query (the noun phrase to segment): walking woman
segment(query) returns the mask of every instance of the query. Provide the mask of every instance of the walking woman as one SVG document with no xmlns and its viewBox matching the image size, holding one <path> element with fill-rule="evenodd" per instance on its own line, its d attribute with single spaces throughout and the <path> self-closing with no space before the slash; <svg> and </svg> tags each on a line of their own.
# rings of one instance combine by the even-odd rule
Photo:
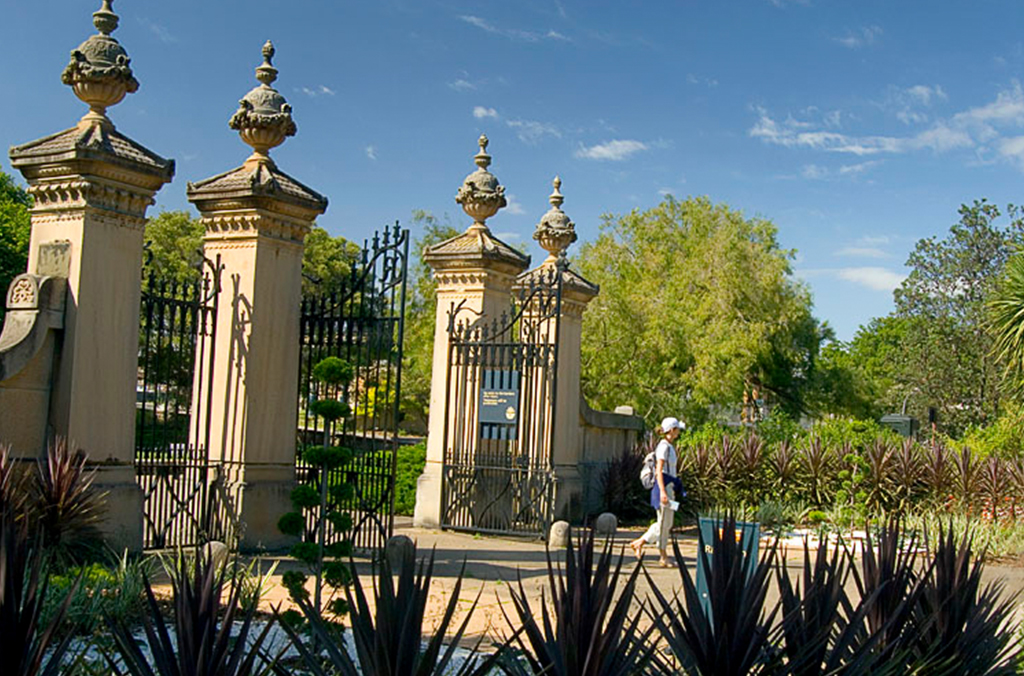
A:
<svg viewBox="0 0 1024 676">
<path fill-rule="evenodd" d="M 676 495 L 682 493 L 682 485 L 677 476 L 678 457 L 674 444 L 685 426 L 675 417 L 666 417 L 654 432 L 662 437 L 655 450 L 656 465 L 655 470 L 655 482 L 651 492 L 651 504 L 657 513 L 657 519 L 641 537 L 631 542 L 630 546 L 639 559 L 642 559 L 644 544 L 657 544 L 661 567 L 670 567 L 672 562 L 667 553 L 667 546 L 674 519 L 674 511 L 670 503 L 674 500 Z"/>
</svg>

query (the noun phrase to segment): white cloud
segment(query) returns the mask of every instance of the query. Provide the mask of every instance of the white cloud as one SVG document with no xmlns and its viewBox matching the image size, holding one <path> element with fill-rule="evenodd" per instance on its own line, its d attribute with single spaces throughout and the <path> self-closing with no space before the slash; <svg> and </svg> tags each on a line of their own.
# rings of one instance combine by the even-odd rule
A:
<svg viewBox="0 0 1024 676">
<path fill-rule="evenodd" d="M 850 165 L 844 165 L 840 167 L 838 171 L 840 175 L 858 175 L 877 165 L 881 164 L 881 160 L 870 160 L 868 161 L 862 162 Z"/>
<path fill-rule="evenodd" d="M 858 243 L 865 245 L 879 245 L 891 243 L 892 239 L 889 235 L 880 235 L 876 236 L 866 235 L 858 238 Z"/>
<path fill-rule="evenodd" d="M 366 156 L 371 160 L 376 161 L 377 159 L 377 152 L 375 146 L 369 144 L 365 149 Z"/>
<path fill-rule="evenodd" d="M 891 292 L 897 288 L 905 279 L 907 275 L 879 267 L 850 267 L 837 270 L 837 276 L 841 279 L 861 285 L 873 290 Z"/>
<path fill-rule="evenodd" d="M 537 143 L 546 136 L 552 136 L 560 139 L 562 135 L 560 130 L 552 124 L 529 120 L 514 119 L 506 121 L 507 126 L 515 130 L 519 139 L 525 143 L 533 145 Z"/>
<path fill-rule="evenodd" d="M 522 205 L 514 194 L 507 194 L 507 204 L 503 211 L 508 214 L 513 215 L 522 215 L 526 213 Z"/>
<path fill-rule="evenodd" d="M 521 240 L 522 238 L 521 234 L 516 232 L 498 232 L 500 233 L 495 233 L 495 237 L 503 241 L 514 241 Z"/>
<path fill-rule="evenodd" d="M 477 85 L 463 78 L 460 78 L 448 83 L 448 87 L 461 92 L 475 90 L 477 89 Z"/>
<path fill-rule="evenodd" d="M 838 43 L 848 48 L 853 49 L 873 45 L 883 32 L 882 28 L 876 25 L 861 28 L 855 31 L 847 31 L 845 36 L 833 39 Z"/>
<path fill-rule="evenodd" d="M 471 15 L 459 15 L 459 19 L 486 32 L 505 37 L 509 39 L 527 42 L 538 42 L 542 40 L 551 40 L 567 42 L 572 42 L 571 38 L 559 32 L 552 29 L 542 32 L 500 27 L 479 16 Z"/>
<path fill-rule="evenodd" d="M 325 85 L 321 84 L 314 88 L 304 86 L 296 89 L 296 90 L 312 98 L 324 95 L 334 96 L 336 92 Z"/>
<path fill-rule="evenodd" d="M 806 179 L 813 180 L 821 180 L 827 178 L 829 174 L 827 168 L 812 164 L 808 164 L 801 168 L 801 176 Z"/>
<path fill-rule="evenodd" d="M 495 108 L 489 108 L 482 106 L 475 106 L 473 109 L 473 116 L 478 119 L 491 118 L 497 118 L 498 114 Z"/>
<path fill-rule="evenodd" d="M 162 25 L 158 24 L 147 18 L 143 17 L 138 17 L 139 23 L 149 30 L 159 40 L 165 44 L 172 44 L 178 42 L 177 37 L 170 33 L 168 29 Z"/>
<path fill-rule="evenodd" d="M 864 247 L 852 246 L 850 247 L 845 247 L 836 251 L 834 255 L 844 257 L 881 258 L 889 258 L 890 254 L 882 249 L 871 247 Z"/>
<path fill-rule="evenodd" d="M 587 147 L 582 145 L 575 153 L 576 157 L 584 159 L 622 161 L 637 153 L 647 150 L 649 146 L 641 141 L 633 140 L 614 140 Z"/>
</svg>

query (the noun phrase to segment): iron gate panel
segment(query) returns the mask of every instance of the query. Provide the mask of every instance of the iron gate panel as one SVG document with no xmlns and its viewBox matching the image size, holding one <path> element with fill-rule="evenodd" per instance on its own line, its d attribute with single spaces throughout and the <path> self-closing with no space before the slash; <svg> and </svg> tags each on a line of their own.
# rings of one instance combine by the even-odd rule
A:
<svg viewBox="0 0 1024 676">
<path fill-rule="evenodd" d="M 515 290 L 509 313 L 495 319 L 478 316 L 462 302 L 449 311 L 448 389 L 445 418 L 441 524 L 446 528 L 486 533 L 543 535 L 553 519 L 555 486 L 551 451 L 554 438 L 562 275 L 560 266 L 529 275 Z"/>
<path fill-rule="evenodd" d="M 204 259 L 198 279 L 186 281 L 160 278 L 148 262 L 144 271 L 141 304 L 136 413 L 135 466 L 137 480 L 143 493 L 143 546 L 148 549 L 194 545 L 206 539 L 224 537 L 212 516 L 210 484 L 213 478 L 208 457 L 210 396 L 218 296 L 221 266 L 219 260 L 215 262 Z"/>
<path fill-rule="evenodd" d="M 394 225 L 365 242 L 358 259 L 352 264 L 349 276 L 339 288 L 303 297 L 301 309 L 297 481 L 320 489 L 320 469 L 302 461 L 303 449 L 324 444 L 323 421 L 309 412 L 309 404 L 321 395 L 320 387 L 312 378 L 313 366 L 326 357 L 337 356 L 354 365 L 354 381 L 341 393 L 354 413 L 327 433 L 333 445 L 348 447 L 355 451 L 352 461 L 328 473 L 328 486 L 347 481 L 355 488 L 350 499 L 329 498 L 332 506 L 348 512 L 353 518 L 352 530 L 340 534 L 327 524 L 328 542 L 348 538 L 358 550 L 381 549 L 393 532 L 394 487 L 397 456 L 401 372 L 409 238 L 409 231 Z M 306 528 L 312 533 L 319 517 L 315 510 L 308 514 Z"/>
</svg>

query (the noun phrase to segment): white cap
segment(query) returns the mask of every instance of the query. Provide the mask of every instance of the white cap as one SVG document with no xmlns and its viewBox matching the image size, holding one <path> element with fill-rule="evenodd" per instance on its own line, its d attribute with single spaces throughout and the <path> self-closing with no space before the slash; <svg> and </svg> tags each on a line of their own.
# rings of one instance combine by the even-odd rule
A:
<svg viewBox="0 0 1024 676">
<path fill-rule="evenodd" d="M 667 417 L 663 419 L 660 427 L 663 434 L 673 429 L 678 429 L 681 431 L 685 430 L 685 423 L 674 417 Z"/>
</svg>

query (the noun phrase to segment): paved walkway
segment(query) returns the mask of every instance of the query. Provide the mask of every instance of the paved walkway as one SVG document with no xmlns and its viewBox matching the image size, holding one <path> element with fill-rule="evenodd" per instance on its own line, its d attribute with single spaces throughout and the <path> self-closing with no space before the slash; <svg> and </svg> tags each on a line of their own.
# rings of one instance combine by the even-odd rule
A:
<svg viewBox="0 0 1024 676">
<path fill-rule="evenodd" d="M 513 617 L 515 613 L 510 601 L 509 586 L 521 582 L 538 617 L 542 592 L 549 598 L 546 549 L 543 542 L 533 539 L 482 536 L 414 528 L 408 518 L 397 520 L 395 533 L 407 535 L 417 542 L 419 557 L 433 550 L 435 558 L 434 578 L 427 611 L 427 624 L 432 626 L 441 618 L 453 591 L 459 571 L 465 566 L 465 577 L 459 597 L 458 613 L 452 627 L 463 620 L 476 600 L 477 604 L 465 636 L 469 642 L 483 635 L 487 638 L 498 640 L 510 630 L 502 611 Z M 645 562 L 649 577 L 667 597 L 681 589 L 680 575 L 677 569 L 664 569 L 657 566 L 657 552 L 648 546 Z M 1024 589 L 1024 567 L 988 564 L 985 571 L 985 580 L 1002 579 L 1009 593 Z M 627 544 L 642 531 L 620 529 L 612 542 L 615 552 L 624 550 L 621 586 L 636 567 L 636 559 Z M 694 530 L 676 533 L 684 561 L 695 578 L 696 534 Z M 279 603 L 288 606 L 287 593 L 278 583 L 269 592 L 263 603 L 268 609 Z M 786 564 L 795 579 L 802 564 L 802 549 L 788 551 Z M 643 600 L 650 595 L 649 582 L 642 572 L 637 587 L 637 598 Z M 280 583 L 279 576 L 294 562 L 282 558 L 274 582 Z M 358 567 L 365 586 L 370 584 L 368 563 Z M 564 564 L 565 550 L 551 551 L 552 562 Z M 778 597 L 774 582 L 769 591 L 768 603 L 772 605 Z M 848 590 L 855 594 L 852 578 Z M 633 611 L 640 609 L 637 601 Z"/>
</svg>

